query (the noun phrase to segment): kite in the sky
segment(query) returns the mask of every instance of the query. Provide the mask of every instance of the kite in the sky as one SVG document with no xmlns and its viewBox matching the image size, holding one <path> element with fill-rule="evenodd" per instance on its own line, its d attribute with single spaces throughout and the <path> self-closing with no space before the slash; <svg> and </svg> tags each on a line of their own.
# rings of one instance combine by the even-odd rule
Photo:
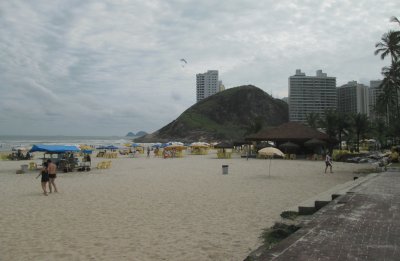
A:
<svg viewBox="0 0 400 261">
<path fill-rule="evenodd" d="M 187 63 L 187 61 L 186 60 L 182 58 L 182 59 L 179 60 L 182 62 L 182 67 L 184 67 Z"/>
</svg>

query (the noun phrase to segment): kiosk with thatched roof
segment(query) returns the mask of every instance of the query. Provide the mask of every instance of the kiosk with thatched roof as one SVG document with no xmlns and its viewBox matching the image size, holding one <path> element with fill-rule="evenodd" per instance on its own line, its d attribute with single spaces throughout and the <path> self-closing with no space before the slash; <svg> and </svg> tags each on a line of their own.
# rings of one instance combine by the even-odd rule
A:
<svg viewBox="0 0 400 261">
<path fill-rule="evenodd" d="M 244 139 L 247 141 L 253 141 L 257 142 L 264 141 L 274 141 L 277 147 L 287 144 L 294 144 L 299 146 L 299 151 L 302 151 L 304 153 L 316 153 L 315 149 L 318 146 L 309 146 L 313 144 L 317 145 L 315 141 L 319 141 L 318 154 L 322 153 L 322 148 L 330 147 L 337 143 L 337 140 L 322 132 L 307 126 L 301 123 L 297 122 L 288 122 L 276 127 L 263 130 L 255 134 L 249 136 Z"/>
</svg>

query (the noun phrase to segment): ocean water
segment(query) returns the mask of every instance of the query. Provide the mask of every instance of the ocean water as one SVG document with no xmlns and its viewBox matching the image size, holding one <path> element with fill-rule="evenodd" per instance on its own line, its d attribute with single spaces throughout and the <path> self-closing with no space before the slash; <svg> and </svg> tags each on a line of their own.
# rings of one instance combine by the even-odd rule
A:
<svg viewBox="0 0 400 261">
<path fill-rule="evenodd" d="M 35 144 L 58 145 L 75 145 L 84 144 L 93 146 L 97 147 L 103 145 L 113 145 L 119 147 L 126 143 L 131 143 L 134 137 L 106 136 L 34 136 L 0 135 L 0 151 L 9 151 L 16 147 L 24 147 L 29 149 Z"/>
</svg>

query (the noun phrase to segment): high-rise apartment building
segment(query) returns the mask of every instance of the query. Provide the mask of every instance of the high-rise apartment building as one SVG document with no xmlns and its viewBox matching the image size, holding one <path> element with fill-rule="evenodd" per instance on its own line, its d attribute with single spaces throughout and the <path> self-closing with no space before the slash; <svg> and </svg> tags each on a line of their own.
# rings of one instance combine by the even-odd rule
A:
<svg viewBox="0 0 400 261">
<path fill-rule="evenodd" d="M 338 110 L 339 112 L 347 114 L 355 114 L 359 113 L 369 115 L 369 103 L 368 99 L 369 95 L 369 91 L 368 86 L 361 84 L 357 83 L 357 81 L 351 81 L 337 88 Z"/>
<path fill-rule="evenodd" d="M 218 76 L 218 70 L 209 70 L 205 73 L 201 73 L 196 75 L 196 98 L 197 102 L 214 94 L 225 89 L 224 84 L 223 86 L 222 81 L 219 81 Z"/>
<path fill-rule="evenodd" d="M 316 76 L 307 76 L 298 69 L 295 75 L 289 77 L 289 121 L 306 122 L 307 114 L 316 113 L 323 117 L 326 110 L 335 109 L 337 108 L 336 77 L 328 77 L 326 73 L 323 73 L 321 69 L 316 72 Z"/>
<path fill-rule="evenodd" d="M 370 80 L 369 97 L 369 109 L 370 117 L 371 119 L 375 119 L 377 116 L 375 110 L 377 102 L 377 100 L 379 96 L 383 91 L 382 88 L 379 88 L 382 82 L 382 80 L 372 80 L 371 82 Z"/>
</svg>

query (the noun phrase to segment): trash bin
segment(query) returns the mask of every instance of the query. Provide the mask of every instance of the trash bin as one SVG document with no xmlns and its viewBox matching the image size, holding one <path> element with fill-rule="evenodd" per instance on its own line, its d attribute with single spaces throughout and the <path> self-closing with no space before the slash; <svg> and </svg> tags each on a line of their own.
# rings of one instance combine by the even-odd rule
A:
<svg viewBox="0 0 400 261">
<path fill-rule="evenodd" d="M 28 165 L 24 165 L 26 164 L 22 165 L 21 164 L 21 169 L 23 172 L 27 172 L 28 168 Z"/>
<path fill-rule="evenodd" d="M 228 174 L 228 165 L 222 165 L 222 174 Z"/>
</svg>

